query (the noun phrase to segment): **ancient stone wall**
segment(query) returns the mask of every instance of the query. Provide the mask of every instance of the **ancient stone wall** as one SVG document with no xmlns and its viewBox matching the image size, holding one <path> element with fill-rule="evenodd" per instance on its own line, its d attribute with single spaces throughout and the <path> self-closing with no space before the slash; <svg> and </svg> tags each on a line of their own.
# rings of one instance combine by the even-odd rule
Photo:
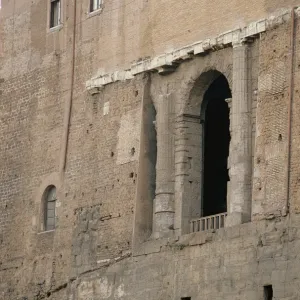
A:
<svg viewBox="0 0 300 300">
<path fill-rule="evenodd" d="M 179 299 L 186 296 L 195 299 L 263 299 L 263 285 L 273 284 L 276 299 L 297 299 L 299 292 L 298 286 L 299 202 L 298 132 L 300 35 L 299 20 L 295 22 L 295 53 L 292 60 L 290 43 L 292 27 L 290 17 L 273 26 L 249 43 L 248 87 L 252 126 L 253 187 L 252 192 L 252 222 L 211 232 L 181 235 L 188 232 L 190 216 L 189 209 L 194 203 L 197 184 L 189 190 L 190 181 L 196 180 L 193 173 L 176 182 L 175 176 L 181 174 L 174 164 L 179 162 L 188 165 L 185 157 L 176 156 L 174 147 L 178 141 L 177 115 L 193 113 L 200 108 L 201 98 L 194 107 L 189 101 L 191 91 L 200 75 L 213 69 L 222 72 L 233 87 L 233 49 L 229 47 L 205 53 L 181 64 L 174 73 L 163 77 L 155 73 L 142 73 L 133 79 L 106 85 L 98 94 L 92 95 L 85 88 L 86 81 L 99 72 L 122 70 L 141 58 L 158 55 L 168 51 L 272 15 L 275 10 L 292 6 L 297 1 L 258 1 L 250 6 L 245 2 L 220 3 L 217 10 L 213 2 L 201 1 L 176 4 L 170 1 L 104 2 L 103 10 L 94 16 L 87 14 L 89 1 L 77 1 L 77 11 L 75 45 L 73 50 L 73 1 L 63 1 L 63 26 L 54 32 L 47 29 L 47 3 L 43 1 L 2 1 L 0 16 L 0 237 L 0 299 L 136 299 Z M 175 137 L 168 140 L 171 159 L 164 174 L 168 175 L 167 182 L 174 185 L 174 197 L 166 203 L 172 208 L 173 218 L 162 219 L 169 239 L 151 239 L 153 215 L 152 206 L 153 194 L 149 193 L 149 180 L 153 180 L 153 161 L 149 157 L 150 145 L 154 138 L 152 109 L 159 115 L 162 107 L 167 111 L 156 120 L 167 126 Z M 41 232 L 42 195 L 51 183 L 57 187 L 56 231 Z M 291 61 L 293 65 L 293 95 L 291 105 L 291 158 L 289 194 L 290 214 L 286 218 L 286 167 L 288 151 L 288 116 Z M 65 115 L 71 98 L 70 119 Z M 67 134 L 67 153 L 63 152 L 66 132 Z M 175 105 L 164 106 L 166 99 Z M 185 129 L 191 138 L 193 130 Z"/>
<path fill-rule="evenodd" d="M 181 299 L 187 297 L 198 300 L 205 299 L 217 299 L 264 300 L 264 286 L 272 285 L 274 299 L 299 299 L 299 257 L 298 253 L 299 241 L 299 215 L 285 220 L 276 220 L 247 223 L 240 226 L 222 229 L 214 233 L 198 233 L 182 236 L 178 241 L 170 240 L 163 240 L 151 241 L 131 258 L 125 258 L 120 262 L 107 261 L 95 271 L 85 274 L 70 285 L 71 299 Z"/>
</svg>

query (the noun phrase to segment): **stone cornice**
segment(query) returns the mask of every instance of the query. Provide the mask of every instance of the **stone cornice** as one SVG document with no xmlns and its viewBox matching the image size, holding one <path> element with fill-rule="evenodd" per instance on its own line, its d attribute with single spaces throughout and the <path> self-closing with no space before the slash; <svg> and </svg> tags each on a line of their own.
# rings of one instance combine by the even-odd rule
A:
<svg viewBox="0 0 300 300">
<path fill-rule="evenodd" d="M 286 9 L 281 11 L 277 15 L 273 15 L 268 18 L 253 22 L 244 27 L 225 32 L 215 37 L 194 43 L 164 54 L 151 58 L 138 61 L 132 64 L 130 69 L 124 70 L 98 75 L 92 78 L 86 82 L 86 88 L 90 94 L 96 94 L 106 85 L 118 81 L 122 81 L 134 78 L 135 75 L 145 72 L 157 72 L 162 75 L 166 75 L 174 71 L 181 62 L 191 59 L 195 56 L 200 55 L 204 55 L 210 51 L 215 51 L 227 47 L 232 47 L 239 44 L 251 41 L 267 30 L 283 23 L 290 19 L 291 15 L 292 9 Z M 296 10 L 297 15 L 300 16 L 300 6 Z"/>
</svg>

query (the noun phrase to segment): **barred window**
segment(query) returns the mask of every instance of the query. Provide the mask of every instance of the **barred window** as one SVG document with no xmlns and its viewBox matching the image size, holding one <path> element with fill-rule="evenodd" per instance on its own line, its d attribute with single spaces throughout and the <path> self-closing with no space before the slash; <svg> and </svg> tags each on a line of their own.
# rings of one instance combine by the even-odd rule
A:
<svg viewBox="0 0 300 300">
<path fill-rule="evenodd" d="M 56 187 L 54 186 L 49 186 L 46 191 L 45 197 L 44 210 L 44 227 L 45 231 L 54 230 L 55 228 L 55 209 L 57 197 L 56 194 Z"/>
<path fill-rule="evenodd" d="M 52 28 L 58 26 L 61 22 L 61 1 L 59 0 L 51 0 L 50 13 L 50 28 Z"/>
<path fill-rule="evenodd" d="M 100 9 L 102 4 L 102 0 L 90 0 L 90 12 L 96 11 L 96 10 Z"/>
</svg>

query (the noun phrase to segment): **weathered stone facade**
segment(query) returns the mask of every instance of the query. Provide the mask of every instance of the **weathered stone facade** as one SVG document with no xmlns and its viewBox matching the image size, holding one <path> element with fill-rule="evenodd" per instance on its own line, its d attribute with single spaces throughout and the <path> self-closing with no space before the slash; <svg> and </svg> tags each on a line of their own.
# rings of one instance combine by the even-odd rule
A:
<svg viewBox="0 0 300 300">
<path fill-rule="evenodd" d="M 300 300 L 300 227 L 299 168 L 300 122 L 297 117 L 300 110 L 300 13 L 298 1 L 265 0 L 247 1 L 145 1 L 123 1 L 105 0 L 99 11 L 88 13 L 89 0 L 61 0 L 61 25 L 49 30 L 50 1 L 2 0 L 0 16 L 0 300 L 51 299 L 55 300 L 146 299 L 194 300 L 229 299 L 249 300 L 264 299 L 264 287 L 272 285 L 274 299 Z M 203 217 L 203 172 L 204 100 L 207 90 L 221 75 L 226 79 L 231 95 L 227 97 L 230 121 L 230 141 L 228 162 L 227 213 L 225 228 L 191 233 L 191 220 Z M 57 190 L 55 215 L 56 229 L 51 231 L 43 231 L 45 191 L 52 184 Z"/>
</svg>

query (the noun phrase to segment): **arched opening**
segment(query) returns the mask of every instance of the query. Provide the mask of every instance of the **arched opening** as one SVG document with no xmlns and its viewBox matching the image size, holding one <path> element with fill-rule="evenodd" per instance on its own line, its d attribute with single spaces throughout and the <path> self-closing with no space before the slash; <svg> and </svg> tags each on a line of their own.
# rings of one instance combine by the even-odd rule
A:
<svg viewBox="0 0 300 300">
<path fill-rule="evenodd" d="M 227 185 L 229 180 L 228 165 L 228 161 L 230 138 L 230 122 L 228 105 L 225 100 L 231 97 L 231 92 L 227 80 L 224 75 L 220 74 L 221 75 L 211 83 L 204 95 L 201 111 L 201 116 L 203 129 L 203 133 L 202 137 L 203 143 L 202 147 L 203 151 L 202 170 L 203 174 L 202 185 L 202 215 L 203 217 L 227 212 Z"/>
</svg>

